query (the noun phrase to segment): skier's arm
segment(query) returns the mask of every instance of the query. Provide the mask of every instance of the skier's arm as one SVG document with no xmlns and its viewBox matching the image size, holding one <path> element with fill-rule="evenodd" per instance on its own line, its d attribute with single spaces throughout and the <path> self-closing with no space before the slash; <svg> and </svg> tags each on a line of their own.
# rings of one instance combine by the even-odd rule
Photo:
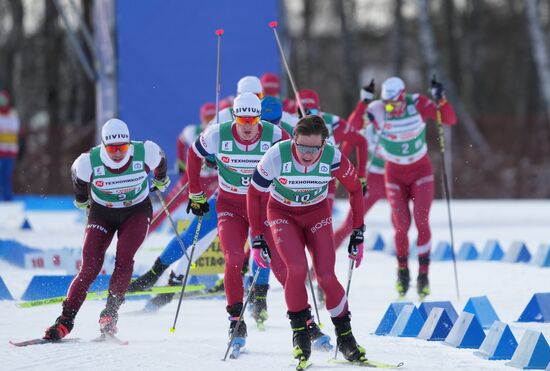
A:
<svg viewBox="0 0 550 371">
<path fill-rule="evenodd" d="M 356 172 L 350 161 L 337 150 L 332 166 L 332 175 L 340 181 L 349 193 L 349 200 L 352 211 L 353 219 L 352 225 L 354 229 L 359 228 L 365 223 L 363 221 L 364 209 L 362 187 Z"/>
<path fill-rule="evenodd" d="M 154 178 L 158 180 L 164 180 L 167 176 L 167 161 L 164 153 L 160 147 L 155 143 L 151 141 L 144 141 L 145 155 L 145 164 L 149 170 L 150 169 L 154 171 Z"/>
<path fill-rule="evenodd" d="M 437 107 L 436 103 L 431 100 L 427 97 L 423 95 L 417 95 L 415 98 L 415 105 L 418 111 L 421 115 L 424 120 L 428 119 L 437 120 Z M 448 125 L 454 125 L 457 120 L 456 114 L 453 107 L 451 103 L 444 99 L 439 103 L 439 107 L 441 114 L 442 123 Z"/>
<path fill-rule="evenodd" d="M 362 100 L 360 100 L 357 104 L 353 112 L 349 116 L 347 121 L 350 126 L 358 131 L 362 129 L 364 125 L 364 117 L 365 111 L 367 107 L 366 103 Z"/>
<path fill-rule="evenodd" d="M 366 167 L 368 156 L 368 144 L 366 138 L 362 135 L 356 131 L 351 130 L 346 134 L 345 140 L 346 146 L 351 146 L 351 148 L 357 148 L 357 166 L 358 176 L 363 179 L 366 175 Z"/>
<path fill-rule="evenodd" d="M 280 174 L 280 160 L 278 146 L 277 145 L 268 150 L 256 167 L 251 184 L 248 188 L 247 195 L 247 213 L 251 229 L 252 237 L 261 234 L 264 228 L 261 216 L 261 201 L 267 191 L 269 192 L 271 184 L 274 178 Z"/>
<path fill-rule="evenodd" d="M 75 200 L 79 203 L 83 203 L 89 200 L 89 183 L 91 182 L 92 170 L 91 164 L 90 157 L 89 153 L 82 154 L 76 159 L 71 168 L 72 181 L 72 185 L 75 196 Z"/>
<path fill-rule="evenodd" d="M 189 192 L 192 194 L 198 194 L 202 192 L 200 176 L 202 161 L 207 156 L 217 153 L 219 146 L 219 125 L 210 125 L 199 137 L 189 148 L 187 158 L 187 174 L 189 181 Z"/>
</svg>

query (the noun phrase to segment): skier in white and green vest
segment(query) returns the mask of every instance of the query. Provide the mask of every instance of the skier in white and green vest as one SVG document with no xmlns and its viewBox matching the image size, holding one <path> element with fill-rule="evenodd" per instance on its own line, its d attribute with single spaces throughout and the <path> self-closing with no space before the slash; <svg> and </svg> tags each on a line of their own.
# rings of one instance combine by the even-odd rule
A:
<svg viewBox="0 0 550 371">
<path fill-rule="evenodd" d="M 156 143 L 149 141 L 131 141 L 127 125 L 119 119 L 111 119 L 104 124 L 101 133 L 101 144 L 82 154 L 74 161 L 72 168 L 72 178 L 75 195 L 75 206 L 89 212 L 82 254 L 83 259 L 81 269 L 70 285 L 67 296 L 62 305 L 62 313 L 46 331 L 43 339 L 58 340 L 70 333 L 73 328 L 75 317 L 84 301 L 88 290 L 102 268 L 105 253 L 116 232 L 118 237 L 115 266 L 109 285 L 109 293 L 105 308 L 100 315 L 99 322 L 102 335 L 113 335 L 117 330 L 118 309 L 124 301 L 125 293 L 133 271 L 134 256 L 147 235 L 152 214 L 152 208 L 149 196 L 148 172 L 154 171 L 153 185 L 161 191 L 165 191 L 170 182 L 167 173 L 167 164 L 164 154 Z"/>
<path fill-rule="evenodd" d="M 434 194 L 434 175 L 426 141 L 426 121 L 430 119 L 435 121 L 440 112 L 442 124 L 451 125 L 456 124 L 456 116 L 452 105 L 447 101 L 442 84 L 436 81 L 432 82 L 432 100 L 421 94 L 407 94 L 403 80 L 398 77 L 392 77 L 385 80 L 382 85 L 381 98 L 370 103 L 367 109 L 368 118 L 380 136 L 379 148 L 381 157 L 385 158 L 385 181 L 386 195 L 392 210 L 392 220 L 395 230 L 395 242 L 398 265 L 398 276 L 396 288 L 400 296 L 404 296 L 408 290 L 410 277 L 408 266 L 409 247 L 408 232 L 411 225 L 411 211 L 409 207 L 409 200 L 413 203 L 412 215 L 418 232 L 416 243 L 419 265 L 416 289 L 421 299 L 430 293 L 428 275 L 431 245 L 431 232 L 429 222 L 429 213 Z"/>
</svg>

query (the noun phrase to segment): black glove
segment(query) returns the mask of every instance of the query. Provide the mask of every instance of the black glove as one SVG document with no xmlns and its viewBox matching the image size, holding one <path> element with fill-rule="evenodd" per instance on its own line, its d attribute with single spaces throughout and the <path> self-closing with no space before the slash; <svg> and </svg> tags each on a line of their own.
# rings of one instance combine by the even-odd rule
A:
<svg viewBox="0 0 550 371">
<path fill-rule="evenodd" d="M 357 246 L 362 244 L 364 241 L 364 236 L 363 234 L 365 229 L 365 225 L 364 224 L 359 228 L 353 229 L 350 239 L 348 247 L 348 253 L 351 255 L 357 255 Z"/>
<path fill-rule="evenodd" d="M 366 104 L 367 104 L 373 100 L 374 100 L 375 86 L 374 79 L 372 79 L 369 85 L 363 86 L 360 92 L 360 97 L 362 101 Z"/>
<path fill-rule="evenodd" d="M 198 216 L 202 216 L 209 212 L 209 205 L 207 201 L 206 195 L 202 192 L 198 194 L 190 194 L 189 196 L 188 205 L 186 211 L 188 213 L 191 211 L 194 215 Z"/>
<path fill-rule="evenodd" d="M 431 82 L 431 93 L 432 97 L 436 102 L 440 102 L 444 100 L 445 99 L 445 95 L 442 83 L 436 80 L 436 79 L 435 75 L 434 75 Z"/>
</svg>

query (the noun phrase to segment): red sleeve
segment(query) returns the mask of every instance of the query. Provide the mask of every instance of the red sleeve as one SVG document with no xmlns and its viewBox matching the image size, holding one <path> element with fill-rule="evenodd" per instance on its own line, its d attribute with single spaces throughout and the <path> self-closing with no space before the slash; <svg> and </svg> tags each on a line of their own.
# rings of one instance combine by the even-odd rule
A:
<svg viewBox="0 0 550 371">
<path fill-rule="evenodd" d="M 202 192 L 202 189 L 200 179 L 200 174 L 202 163 L 202 158 L 197 155 L 196 154 L 193 149 L 193 146 L 190 146 L 188 151 L 187 158 L 187 176 L 189 180 L 189 193 L 198 193 Z"/>
<path fill-rule="evenodd" d="M 265 193 L 258 190 L 252 185 L 248 187 L 247 196 L 247 213 L 250 226 L 251 230 L 251 235 L 256 236 L 262 233 L 263 229 L 261 213 L 261 201 L 264 196 L 265 198 Z"/>
<path fill-rule="evenodd" d="M 332 175 L 340 181 L 349 193 L 349 200 L 352 211 L 353 219 L 352 227 L 355 228 L 360 228 L 364 223 L 363 217 L 364 213 L 364 204 L 362 190 L 362 186 L 358 178 L 357 173 L 349 160 L 342 154 L 339 168 L 333 171 Z"/>
<path fill-rule="evenodd" d="M 424 95 L 418 95 L 418 98 L 416 102 L 416 107 L 419 112 L 424 120 L 429 119 L 427 118 L 437 121 L 437 107 L 435 103 Z M 457 120 L 456 114 L 452 105 L 446 99 L 440 106 L 441 116 L 443 124 L 450 125 L 454 125 Z"/>
<path fill-rule="evenodd" d="M 357 130 L 361 130 L 363 128 L 364 124 L 364 115 L 367 107 L 365 103 L 361 100 L 360 100 L 356 106 L 353 112 L 349 116 L 347 121 L 349 125 Z"/>
<path fill-rule="evenodd" d="M 285 140 L 290 139 L 290 135 L 287 132 L 287 131 L 281 128 L 282 134 L 282 139 L 280 140 Z"/>
<path fill-rule="evenodd" d="M 356 131 L 351 127 L 346 127 L 347 122 L 343 121 L 334 131 L 334 136 L 336 143 L 343 143 L 344 148 L 342 152 L 345 157 L 354 147 L 357 147 L 357 164 L 359 177 L 366 177 L 366 168 L 368 153 L 368 144 L 365 137 Z"/>
<path fill-rule="evenodd" d="M 177 138 L 176 148 L 177 146 L 177 156 L 178 160 L 185 161 L 186 159 L 187 150 L 188 150 L 187 146 L 181 138 L 179 135 Z"/>
</svg>

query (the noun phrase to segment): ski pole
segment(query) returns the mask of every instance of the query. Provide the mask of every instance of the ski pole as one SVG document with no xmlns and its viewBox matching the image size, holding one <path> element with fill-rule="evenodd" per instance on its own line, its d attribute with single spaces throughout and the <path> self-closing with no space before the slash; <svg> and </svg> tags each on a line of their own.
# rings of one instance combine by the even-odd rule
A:
<svg viewBox="0 0 550 371">
<path fill-rule="evenodd" d="M 175 332 L 176 326 L 177 321 L 186 287 L 190 269 L 191 268 L 192 260 L 194 253 L 199 237 L 200 230 L 202 225 L 203 216 L 202 215 L 198 217 L 198 222 L 191 249 L 190 258 L 188 258 L 188 263 L 184 277 L 182 285 L 181 295 L 180 295 L 176 312 L 173 325 L 170 329 L 170 332 Z"/>
<path fill-rule="evenodd" d="M 171 205 L 175 202 L 178 197 L 186 191 L 188 187 L 188 183 L 187 183 L 181 187 L 181 188 L 167 204 L 166 202 L 166 210 L 168 210 Z M 153 225 L 159 218 L 161 214 L 157 214 L 157 216 L 153 218 L 150 224 Z"/>
<path fill-rule="evenodd" d="M 152 187 L 151 190 L 152 191 L 156 193 L 160 203 L 164 211 L 170 222 L 175 234 L 176 234 L 176 238 L 184 254 L 189 261 L 190 261 L 190 259 L 188 255 L 185 247 L 178 232 L 177 227 L 170 213 L 160 192 L 156 187 Z"/>
<path fill-rule="evenodd" d="M 305 111 L 300 98 L 297 92 L 296 84 L 295 83 L 286 58 L 277 30 L 278 25 L 278 21 L 270 21 L 269 25 L 273 30 L 274 34 L 283 63 L 288 76 L 299 107 L 302 115 L 305 115 Z"/>
<path fill-rule="evenodd" d="M 258 277 L 261 270 L 262 269 L 258 269 L 254 275 L 253 280 L 249 289 L 247 296 L 240 313 L 239 318 L 230 338 L 225 354 L 222 360 L 225 361 L 227 357 L 233 341 L 243 320 L 244 312 L 247 306 L 250 299 L 256 283 Z M 270 259 L 271 258 L 267 257 L 266 261 L 269 265 Z"/>
<path fill-rule="evenodd" d="M 219 110 L 220 90 L 221 62 L 221 37 L 224 33 L 224 29 L 217 29 L 215 32 L 217 36 L 217 61 L 216 84 L 216 122 L 218 125 L 219 121 Z"/>
<path fill-rule="evenodd" d="M 457 297 L 457 300 L 460 301 L 459 287 L 458 280 L 457 267 L 454 249 L 454 241 L 453 226 L 451 212 L 451 208 L 450 195 L 445 160 L 445 143 L 444 132 L 440 107 L 439 102 L 436 102 L 436 113 L 438 129 L 439 142 L 441 158 L 442 172 L 442 183 L 446 199 L 448 219 L 450 232 L 451 244 L 451 250 L 455 280 L 455 285 Z M 432 84 L 436 81 L 436 77 L 437 76 L 433 75 Z"/>
<path fill-rule="evenodd" d="M 319 327 L 321 328 L 324 326 L 323 325 L 320 318 L 318 308 L 316 297 L 310 271 L 309 268 L 307 271 L 309 284 L 312 297 L 314 304 L 314 306 Z"/>
<path fill-rule="evenodd" d="M 355 261 L 354 259 L 350 258 L 350 263 L 348 271 L 348 278 L 346 290 L 346 298 L 350 297 L 349 296 L 350 289 L 352 277 Z M 335 349 L 334 359 L 337 359 L 338 350 L 338 346 L 336 346 Z"/>
</svg>

